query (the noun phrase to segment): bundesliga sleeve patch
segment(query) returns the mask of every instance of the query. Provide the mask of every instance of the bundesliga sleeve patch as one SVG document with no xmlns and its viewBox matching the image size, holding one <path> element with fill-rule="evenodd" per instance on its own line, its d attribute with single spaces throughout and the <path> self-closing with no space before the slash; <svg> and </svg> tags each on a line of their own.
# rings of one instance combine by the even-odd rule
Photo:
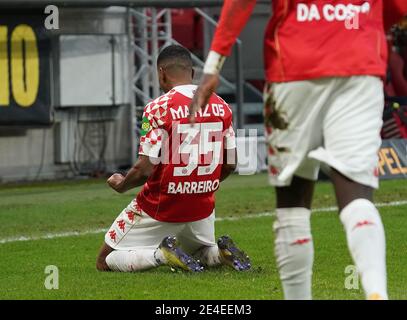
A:
<svg viewBox="0 0 407 320">
<path fill-rule="evenodd" d="M 151 129 L 151 125 L 147 117 L 143 117 L 141 127 L 141 133 L 140 131 L 141 136 L 145 136 Z"/>
</svg>

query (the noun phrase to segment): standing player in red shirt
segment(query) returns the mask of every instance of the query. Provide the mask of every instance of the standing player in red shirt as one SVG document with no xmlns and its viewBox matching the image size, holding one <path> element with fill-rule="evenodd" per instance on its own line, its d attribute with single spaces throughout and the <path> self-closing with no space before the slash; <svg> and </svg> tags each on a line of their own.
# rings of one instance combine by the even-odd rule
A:
<svg viewBox="0 0 407 320">
<path fill-rule="evenodd" d="M 311 285 L 313 258 L 313 247 L 310 222 L 310 211 L 314 185 L 321 161 L 330 167 L 330 176 L 334 186 L 341 219 L 345 229 L 349 249 L 360 274 L 367 299 L 387 299 L 385 244 L 384 231 L 380 216 L 372 201 L 373 189 L 378 187 L 377 169 L 383 106 L 383 86 L 381 78 L 385 76 L 387 51 L 384 30 L 384 22 L 388 26 L 407 12 L 407 1 L 400 0 L 272 0 L 273 14 L 267 26 L 264 42 L 264 58 L 267 83 L 265 90 L 265 119 L 270 183 L 276 187 L 277 202 L 276 219 L 274 227 L 276 233 L 275 250 L 281 281 L 286 299 L 311 299 Z M 220 19 L 204 69 L 204 75 L 191 105 L 191 122 L 195 121 L 192 113 L 203 106 L 218 84 L 218 74 L 237 37 L 247 22 L 257 0 L 225 0 Z"/>
<path fill-rule="evenodd" d="M 181 46 L 167 46 L 160 54 L 157 60 L 157 69 L 160 85 L 165 94 L 148 104 L 144 109 L 138 161 L 125 177 L 120 174 L 114 174 L 108 180 L 108 184 L 117 192 L 122 193 L 138 186 L 143 186 L 137 197 L 120 214 L 107 233 L 97 261 L 97 269 L 103 271 L 115 271 L 130 272 L 148 269 L 164 264 L 194 272 L 199 272 L 203 270 L 201 263 L 208 266 L 223 264 L 229 265 L 239 271 L 250 269 L 250 261 L 246 254 L 235 246 L 230 237 L 222 236 L 216 244 L 214 228 L 215 216 L 215 192 L 221 183 L 234 169 L 236 146 L 232 122 L 232 113 L 225 101 L 215 94 L 211 96 L 205 108 L 196 114 L 196 124 L 191 127 L 188 120 L 188 106 L 197 87 L 191 84 L 193 75 L 192 60 L 189 52 Z"/>
</svg>

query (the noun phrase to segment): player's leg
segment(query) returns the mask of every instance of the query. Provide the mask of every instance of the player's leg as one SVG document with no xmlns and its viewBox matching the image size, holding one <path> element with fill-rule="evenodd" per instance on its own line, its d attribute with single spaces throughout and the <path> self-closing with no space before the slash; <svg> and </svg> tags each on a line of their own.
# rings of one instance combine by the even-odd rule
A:
<svg viewBox="0 0 407 320">
<path fill-rule="evenodd" d="M 334 184 L 340 212 L 340 218 L 344 226 L 347 237 L 348 246 L 354 261 L 360 273 L 363 286 L 368 299 L 387 299 L 385 240 L 384 228 L 378 211 L 374 205 L 372 200 L 373 188 L 355 182 L 346 177 L 335 170 L 332 170 L 331 177 Z"/>
<path fill-rule="evenodd" d="M 312 198 L 315 182 L 310 180 L 295 176 L 292 180 L 290 186 L 284 187 L 276 187 L 276 194 L 277 205 L 276 214 L 276 220 L 274 224 L 275 238 L 275 253 L 285 296 L 286 299 L 311 299 L 312 295 L 311 291 L 312 283 L 312 272 L 314 252 L 311 231 L 310 219 Z"/>
<path fill-rule="evenodd" d="M 215 241 L 215 211 L 208 218 L 186 224 L 185 228 L 179 233 L 179 238 L 185 251 L 192 254 L 201 262 L 207 266 L 215 266 L 223 264 L 227 265 L 238 271 L 244 271 L 250 269 L 251 267 L 250 259 L 244 251 L 238 248 L 231 238 L 228 236 L 223 236 L 218 239 L 217 244 Z"/>
<path fill-rule="evenodd" d="M 312 203 L 315 181 L 308 179 L 302 178 L 299 176 L 294 176 L 289 186 L 281 187 L 276 187 L 276 207 L 279 209 L 298 207 L 303 208 L 310 210 Z"/>
<path fill-rule="evenodd" d="M 378 298 L 387 299 L 385 244 L 385 237 L 383 225 L 378 211 L 372 201 L 373 188 L 378 188 L 377 166 L 378 162 L 377 152 L 380 146 L 380 130 L 382 123 L 383 97 L 381 80 L 374 77 L 363 76 L 339 79 L 337 94 L 332 97 L 333 101 L 324 120 L 324 129 L 325 147 L 309 153 L 314 157 L 325 162 L 332 168 L 331 177 L 334 185 L 340 213 L 340 217 L 345 229 L 349 249 L 360 275 L 367 298 Z"/>
<path fill-rule="evenodd" d="M 202 263 L 207 266 L 215 266 L 221 264 L 219 250 L 215 240 L 215 213 L 212 213 L 210 216 L 199 221 L 188 223 L 184 227 L 177 235 L 182 247 L 186 252 L 193 255 Z"/>
<path fill-rule="evenodd" d="M 311 299 L 311 285 L 313 260 L 314 252 L 310 225 L 311 205 L 314 186 L 314 182 L 317 178 L 319 167 L 319 162 L 307 158 L 308 152 L 322 143 L 321 112 L 325 102 L 329 95 L 326 84 L 322 81 L 298 81 L 288 83 L 276 84 L 266 87 L 265 94 L 265 113 L 266 137 L 268 145 L 269 181 L 276 189 L 277 205 L 275 227 L 275 254 L 284 292 L 285 299 Z"/>
<path fill-rule="evenodd" d="M 335 189 L 335 193 L 338 205 L 339 211 L 340 212 L 349 204 L 353 201 L 359 199 L 364 199 L 368 201 L 373 202 L 373 188 L 369 186 L 361 184 L 350 179 L 345 176 L 335 169 L 331 167 L 330 177 Z"/>
<path fill-rule="evenodd" d="M 153 219 L 145 213 L 141 211 L 136 202 L 132 201 L 127 208 L 122 211 L 105 236 L 105 242 L 100 251 L 97 261 L 97 269 L 101 271 L 110 271 L 131 272 L 145 270 L 167 263 L 166 259 L 160 247 L 165 237 L 170 234 L 175 234 L 182 226 L 178 224 L 168 224 L 157 221 Z"/>
<path fill-rule="evenodd" d="M 97 269 L 100 271 L 133 272 L 147 270 L 161 265 L 166 263 L 166 261 L 163 257 L 159 258 L 160 257 L 158 248 L 134 248 L 130 250 L 113 250 L 105 257 L 103 263 L 103 258 L 98 259 Z"/>
<path fill-rule="evenodd" d="M 177 236 L 166 236 L 162 241 L 158 248 L 159 251 L 161 252 L 166 264 L 174 268 L 178 268 L 187 271 L 196 272 L 200 272 L 204 271 L 204 267 L 199 260 L 195 259 L 192 255 L 184 251 Z"/>
<path fill-rule="evenodd" d="M 106 257 L 115 249 L 113 249 L 104 242 L 101 247 L 97 258 L 96 265 L 96 269 L 100 271 L 110 271 L 110 269 L 106 262 Z"/>
</svg>

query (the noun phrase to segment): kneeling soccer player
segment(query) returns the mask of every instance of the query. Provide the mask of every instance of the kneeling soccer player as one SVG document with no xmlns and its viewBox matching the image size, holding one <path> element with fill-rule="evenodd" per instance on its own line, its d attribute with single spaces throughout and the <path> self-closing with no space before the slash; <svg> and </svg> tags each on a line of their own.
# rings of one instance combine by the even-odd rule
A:
<svg viewBox="0 0 407 320">
<path fill-rule="evenodd" d="M 178 46 L 170 46 L 163 49 L 157 60 L 157 69 L 160 85 L 165 94 L 148 104 L 144 109 L 138 161 L 125 177 L 120 174 L 114 174 L 108 180 L 108 184 L 120 194 L 135 187 L 144 185 L 139 194 L 117 218 L 105 236 L 105 242 L 102 247 L 97 260 L 97 269 L 103 271 L 113 271 L 130 272 L 144 270 L 164 264 L 189 271 L 199 272 L 203 270 L 203 265 L 210 266 L 226 264 L 240 271 L 251 269 L 250 261 L 247 255 L 235 246 L 230 237 L 224 235 L 215 243 L 214 225 L 215 219 L 214 204 L 215 200 L 214 193 L 219 187 L 220 181 L 224 180 L 235 168 L 236 143 L 232 123 L 232 112 L 228 105 L 214 93 L 205 109 L 196 114 L 196 122 L 192 127 L 188 120 L 188 106 L 196 88 L 192 83 L 193 71 L 190 53 L 185 48 Z"/>
</svg>

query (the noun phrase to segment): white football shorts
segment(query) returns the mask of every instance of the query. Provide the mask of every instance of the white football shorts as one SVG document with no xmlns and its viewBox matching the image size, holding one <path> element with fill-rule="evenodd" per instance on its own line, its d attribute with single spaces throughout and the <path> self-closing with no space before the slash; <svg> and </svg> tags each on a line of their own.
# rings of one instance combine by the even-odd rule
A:
<svg viewBox="0 0 407 320">
<path fill-rule="evenodd" d="M 350 179 L 361 184 L 378 188 L 378 151 L 381 144 L 380 132 L 382 125 L 382 115 L 384 106 L 383 85 L 380 78 L 372 76 L 354 76 L 350 77 L 337 77 L 291 82 L 266 84 L 264 98 L 265 133 L 268 150 L 269 180 L 273 186 L 289 186 L 294 175 L 316 181 L 321 163 L 325 163 L 329 168 L 333 168 Z"/>
<path fill-rule="evenodd" d="M 105 235 L 105 243 L 112 248 L 116 250 L 135 250 L 140 248 L 149 249 L 154 249 L 158 247 L 164 237 L 171 235 L 177 236 L 182 248 L 191 255 L 203 246 L 216 246 L 215 237 L 215 211 L 207 218 L 198 221 L 186 223 L 169 223 L 158 221 L 152 218 L 146 213 L 141 210 L 134 199 L 119 215 Z"/>
</svg>

